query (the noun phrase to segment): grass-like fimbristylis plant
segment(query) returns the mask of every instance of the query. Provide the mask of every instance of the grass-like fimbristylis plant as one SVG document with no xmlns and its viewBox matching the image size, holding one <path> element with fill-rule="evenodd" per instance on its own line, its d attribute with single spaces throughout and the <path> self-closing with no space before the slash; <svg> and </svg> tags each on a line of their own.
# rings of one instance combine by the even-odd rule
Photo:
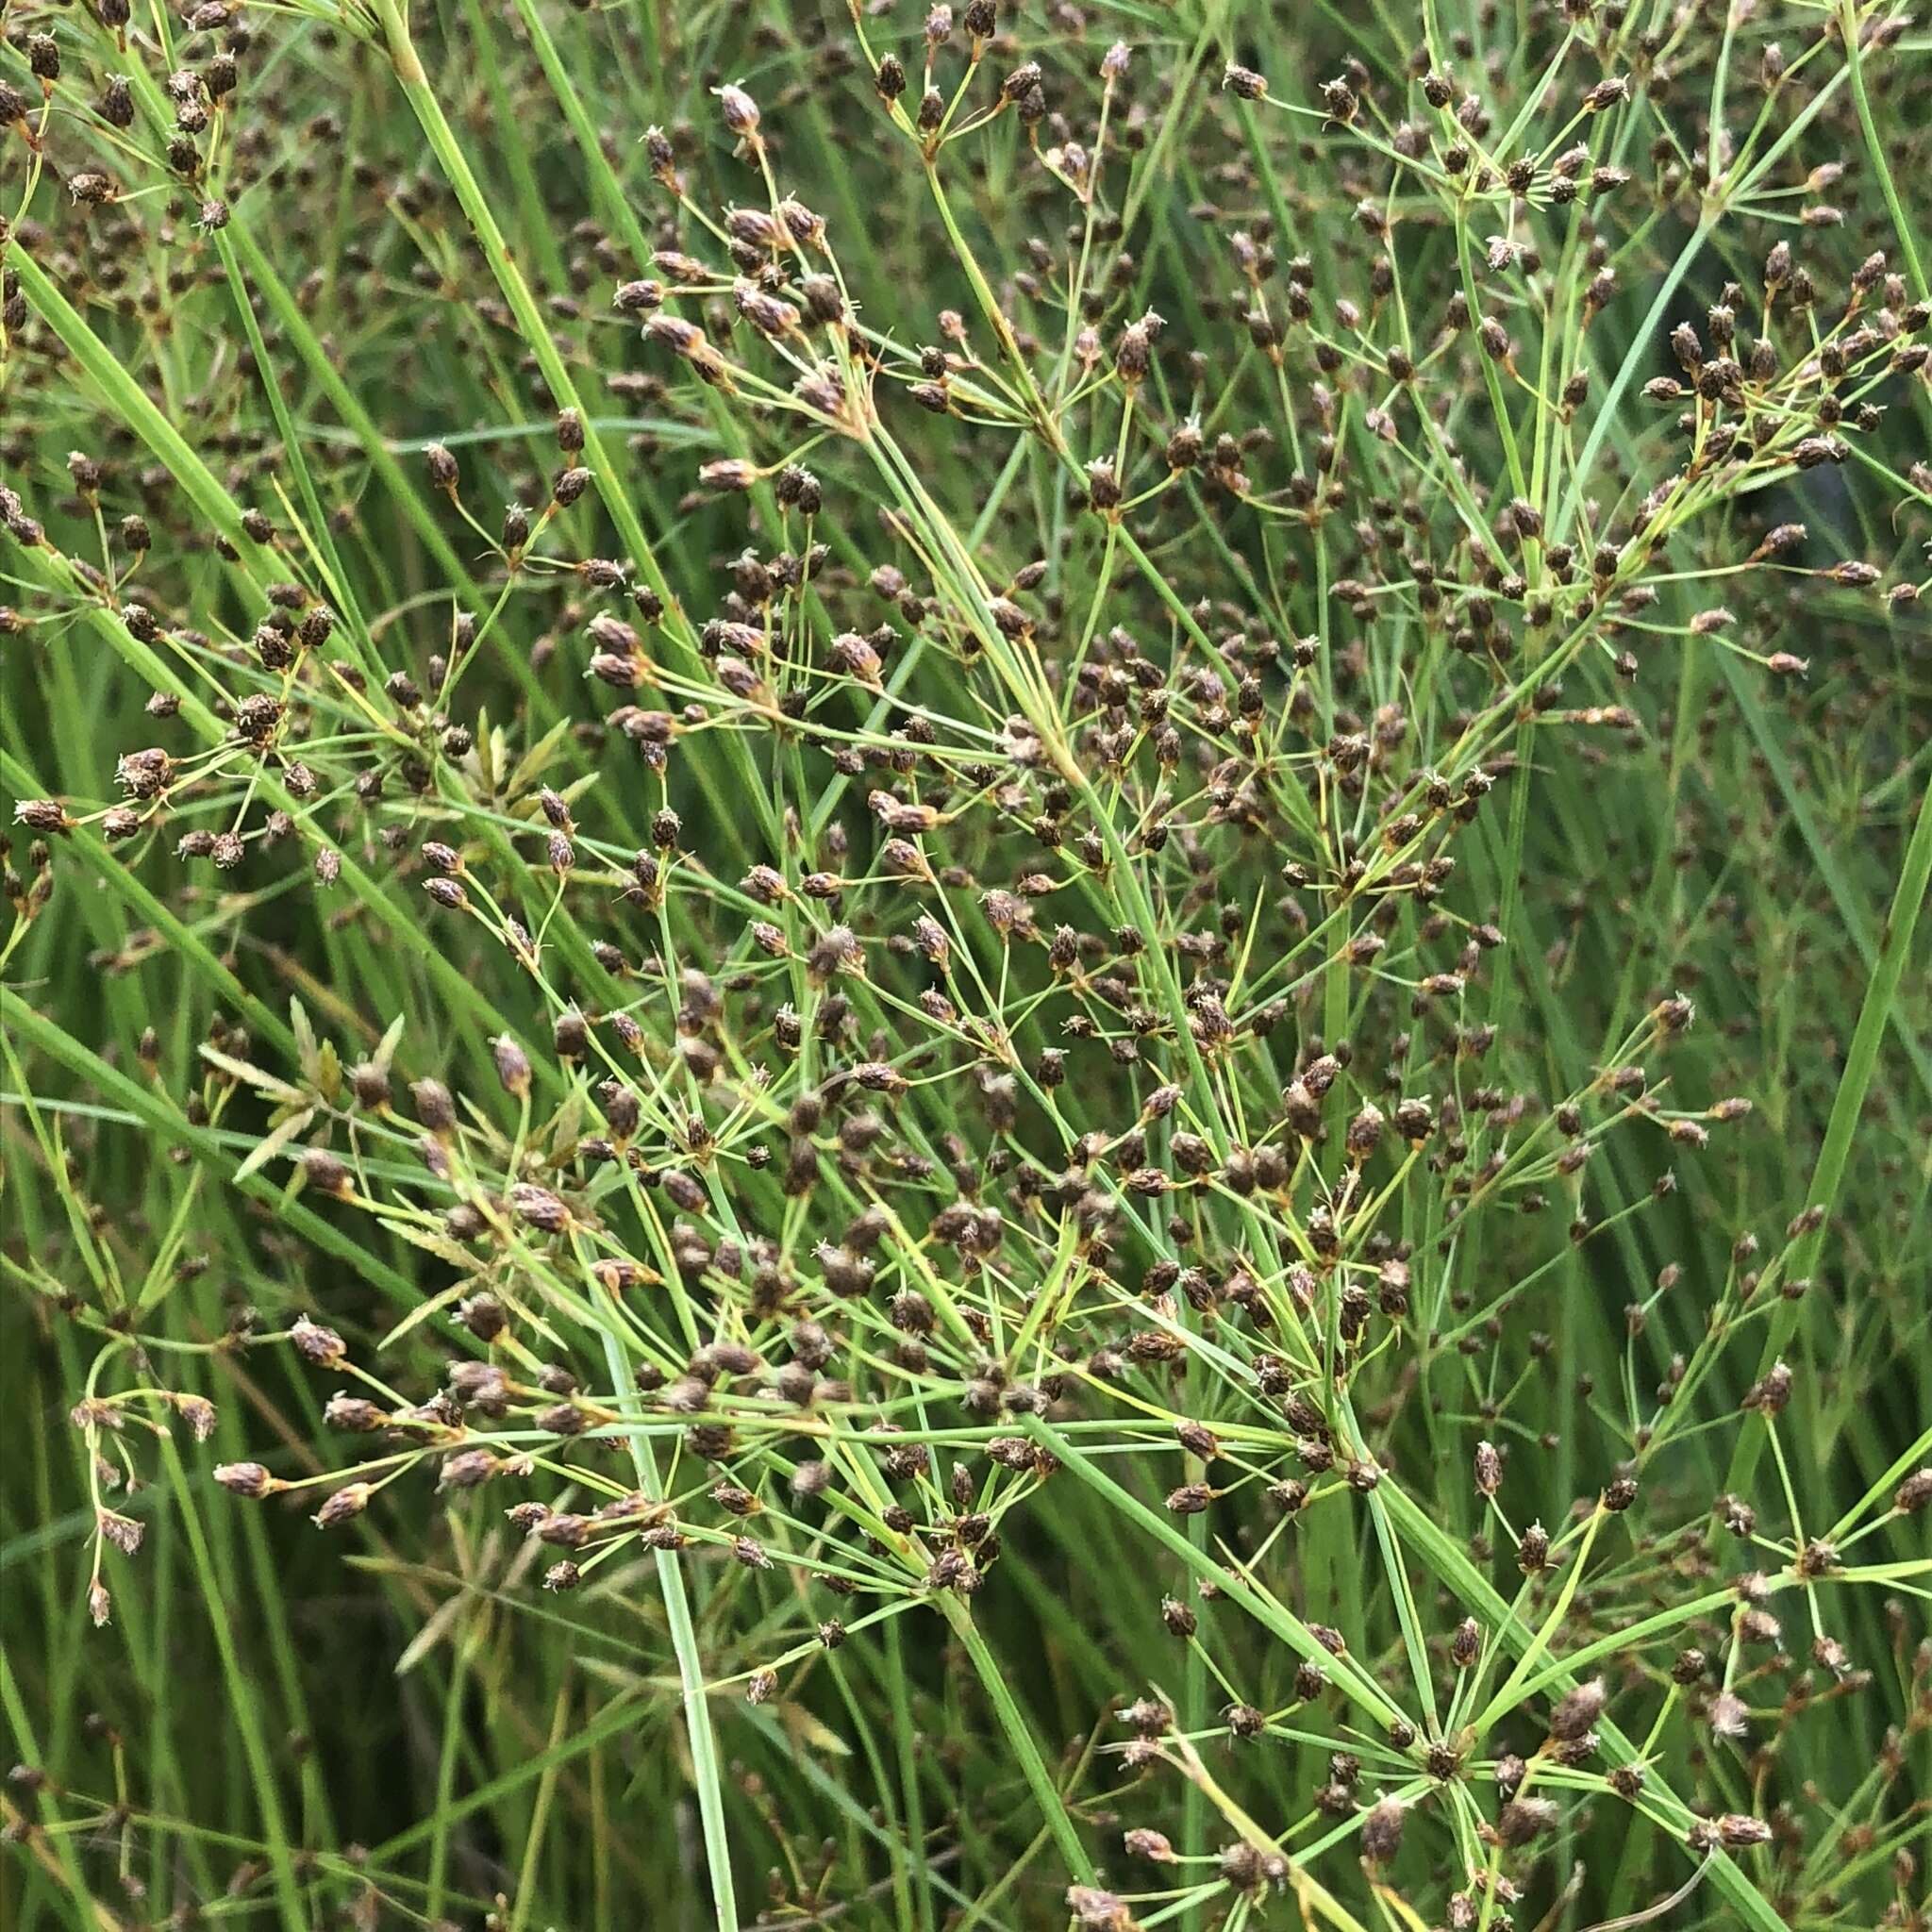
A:
<svg viewBox="0 0 1932 1932">
<path fill-rule="evenodd" d="M 1920 1926 L 1932 1792 L 1932 477 L 1925 35 L 1888 0 L 1474 5 L 734 8 L 466 0 L 17 0 L 0 24 L 0 774 L 9 811 L 0 941 L 1 1912 L 23 1926 L 902 1927 L 1524 1932 Z"/>
</svg>

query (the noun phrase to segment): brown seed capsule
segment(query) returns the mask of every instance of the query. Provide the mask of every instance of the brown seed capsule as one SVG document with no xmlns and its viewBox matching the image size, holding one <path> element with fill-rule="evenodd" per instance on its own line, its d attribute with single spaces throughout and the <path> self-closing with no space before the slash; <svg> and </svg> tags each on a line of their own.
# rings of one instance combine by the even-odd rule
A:
<svg viewBox="0 0 1932 1932">
<path fill-rule="evenodd" d="M 509 1190 L 508 1204 L 514 1213 L 528 1225 L 545 1233 L 559 1233 L 571 1224 L 570 1211 L 561 1199 L 554 1193 L 532 1183 L 518 1183 Z"/>
<path fill-rule="evenodd" d="M 335 1491 L 326 1499 L 312 1519 L 318 1528 L 334 1528 L 363 1512 L 373 1492 L 371 1485 L 365 1482 L 353 1482 Z"/>
<path fill-rule="evenodd" d="M 1373 1863 L 1385 1864 L 1392 1860 L 1400 1850 L 1406 1820 L 1406 1807 L 1397 1800 L 1386 1797 L 1379 1800 L 1363 1817 L 1361 1828 L 1362 1857 Z"/>
<path fill-rule="evenodd" d="M 1319 91 L 1325 111 L 1332 120 L 1346 124 L 1355 120 L 1359 105 L 1357 93 L 1345 81 L 1335 79 L 1322 84 Z"/>
<path fill-rule="evenodd" d="M 372 1400 L 344 1391 L 338 1391 L 325 1407 L 324 1419 L 327 1425 L 350 1433 L 369 1433 L 380 1428 L 389 1421 L 388 1413 Z"/>
<path fill-rule="evenodd" d="M 1788 1364 L 1780 1360 L 1763 1376 L 1750 1386 L 1740 1404 L 1741 1408 L 1757 1410 L 1768 1416 L 1779 1415 L 1790 1402 L 1793 1387 L 1793 1374 Z"/>
<path fill-rule="evenodd" d="M 757 136 L 759 125 L 760 116 L 758 105 L 741 86 L 731 84 L 713 91 L 720 103 L 721 117 L 729 131 L 740 138 L 749 140 Z"/>
<path fill-rule="evenodd" d="M 215 1483 L 233 1493 L 247 1498 L 261 1498 L 286 1486 L 259 1463 L 243 1461 L 218 1465 L 212 1473 Z"/>
<path fill-rule="evenodd" d="M 1518 1799 L 1507 1802 L 1499 1813 L 1494 1829 L 1497 1840 L 1506 1847 L 1515 1848 L 1526 1845 L 1555 1826 L 1559 1814 L 1557 1806 L 1549 1800 L 1537 1798 Z"/>
<path fill-rule="evenodd" d="M 15 821 L 25 824 L 38 834 L 64 833 L 75 824 L 59 801 L 51 799 L 28 799 L 17 802 L 14 808 Z"/>
<path fill-rule="evenodd" d="M 574 1513 L 544 1510 L 535 1521 L 532 1531 L 537 1540 L 554 1547 L 581 1548 L 591 1535 L 592 1525 L 585 1517 Z"/>
<path fill-rule="evenodd" d="M 1605 1706 L 1607 1695 L 1602 1679 L 1591 1679 L 1563 1697 L 1553 1709 L 1550 1720 L 1550 1735 L 1560 1741 L 1574 1741 L 1587 1734 L 1592 1727 Z"/>
<path fill-rule="evenodd" d="M 516 1041 L 504 1034 L 491 1041 L 491 1051 L 497 1075 L 506 1091 L 513 1097 L 521 1099 L 528 1094 L 531 1082 L 531 1066 L 526 1055 Z"/>
<path fill-rule="evenodd" d="M 1175 1856 L 1169 1839 L 1158 1831 L 1144 1826 L 1127 1829 L 1123 1835 L 1124 1848 L 1132 1856 L 1155 1862 L 1174 1862 Z"/>
<path fill-rule="evenodd" d="M 177 1412 L 188 1426 L 195 1441 L 202 1442 L 210 1439 L 216 1425 L 217 1414 L 215 1405 L 205 1398 L 194 1394 L 176 1394 L 173 1399 Z"/>
</svg>

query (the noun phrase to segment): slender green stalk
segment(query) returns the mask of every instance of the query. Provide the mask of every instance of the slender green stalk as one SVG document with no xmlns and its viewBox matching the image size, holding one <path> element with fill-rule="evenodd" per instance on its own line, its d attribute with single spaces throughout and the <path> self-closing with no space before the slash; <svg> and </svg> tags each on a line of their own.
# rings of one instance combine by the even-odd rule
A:
<svg viewBox="0 0 1932 1932">
<path fill-rule="evenodd" d="M 710 1714 L 704 1666 L 681 1565 L 675 1551 L 660 1548 L 653 1559 L 680 1683 L 685 1722 L 700 1810 L 709 1884 L 719 1932 L 736 1932 L 739 1921 L 732 1864 L 732 1843 L 724 1803 L 723 1773 Z M 663 1493 L 652 1446 L 647 1437 L 634 1433 L 629 1440 L 630 1456 L 642 1493 L 655 1504 Z M 613 1336 L 605 1336 L 604 1353 L 615 1385 L 621 1387 L 628 1378 L 625 1357 Z"/>
<path fill-rule="evenodd" d="M 1873 970 L 1864 992 L 1806 1200 L 1807 1227 L 1790 1245 L 1782 1274 L 1788 1283 L 1810 1282 L 1823 1253 L 1896 1000 L 1913 948 L 1919 920 L 1932 888 L 1932 783 L 1922 793 Z M 1803 1296 L 1781 1299 L 1772 1313 L 1760 1353 L 1759 1374 L 1769 1374 L 1791 1344 L 1806 1307 Z M 1741 1494 L 1763 1450 L 1764 1430 L 1749 1426 L 1739 1435 L 1729 1463 L 1725 1487 Z"/>
</svg>

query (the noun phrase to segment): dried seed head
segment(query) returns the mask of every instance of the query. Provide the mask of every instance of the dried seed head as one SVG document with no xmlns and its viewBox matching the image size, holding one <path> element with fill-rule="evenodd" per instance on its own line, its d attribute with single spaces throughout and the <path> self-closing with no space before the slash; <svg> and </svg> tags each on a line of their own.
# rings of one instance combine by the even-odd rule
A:
<svg viewBox="0 0 1932 1932">
<path fill-rule="evenodd" d="M 760 116 L 758 105 L 741 86 L 731 84 L 712 91 L 719 101 L 721 117 L 729 132 L 749 142 L 758 136 Z"/>
<path fill-rule="evenodd" d="M 491 1053 L 497 1075 L 506 1091 L 513 1097 L 521 1099 L 529 1093 L 532 1069 L 529 1060 L 519 1044 L 505 1034 L 491 1041 Z"/>
<path fill-rule="evenodd" d="M 1362 1857 L 1371 1863 L 1385 1864 L 1392 1860 L 1400 1851 L 1406 1821 L 1406 1807 L 1396 1799 L 1383 1797 L 1363 1817 L 1361 1828 Z"/>
<path fill-rule="evenodd" d="M 316 1324 L 306 1314 L 296 1321 L 290 1332 L 291 1341 L 304 1359 L 317 1366 L 333 1367 L 345 1357 L 346 1350 L 341 1336 L 331 1329 Z"/>
<path fill-rule="evenodd" d="M 1497 1840 L 1506 1847 L 1514 1848 L 1526 1845 L 1554 1827 L 1559 1815 L 1557 1806 L 1549 1800 L 1538 1798 L 1516 1798 L 1507 1803 L 1499 1813 L 1494 1829 Z"/>
<path fill-rule="evenodd" d="M 1551 1736 L 1563 1742 L 1573 1741 L 1584 1736 L 1592 1728 L 1606 1703 L 1607 1695 L 1602 1679 L 1590 1680 L 1563 1697 L 1552 1710 L 1549 1728 Z"/>
<path fill-rule="evenodd" d="M 533 1228 L 545 1233 L 558 1233 L 569 1226 L 572 1219 L 569 1208 L 558 1195 L 532 1183 L 518 1183 L 509 1190 L 508 1205 L 519 1219 Z"/>
<path fill-rule="evenodd" d="M 337 1391 L 325 1407 L 324 1419 L 327 1425 L 349 1433 L 368 1433 L 383 1427 L 389 1419 L 387 1412 L 367 1398 L 345 1391 Z"/>
<path fill-rule="evenodd" d="M 246 1461 L 218 1465 L 212 1473 L 216 1483 L 232 1493 L 248 1498 L 259 1498 L 269 1495 L 284 1486 L 260 1463 Z"/>
<path fill-rule="evenodd" d="M 357 1481 L 341 1488 L 328 1496 L 312 1519 L 317 1527 L 326 1529 L 336 1527 L 363 1512 L 373 1492 L 372 1486 L 368 1482 Z"/>
</svg>

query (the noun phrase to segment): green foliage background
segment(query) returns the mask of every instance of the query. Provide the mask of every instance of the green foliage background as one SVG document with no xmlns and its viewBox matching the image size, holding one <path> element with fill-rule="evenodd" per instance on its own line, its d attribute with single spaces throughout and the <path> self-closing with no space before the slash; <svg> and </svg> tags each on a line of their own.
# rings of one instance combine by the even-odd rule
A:
<svg viewBox="0 0 1932 1932">
<path fill-rule="evenodd" d="M 916 8 L 403 0 L 112 6 L 1 7 L 0 791 L 17 804 L 0 956 L 0 1698 L 9 1740 L 0 1903 L 17 1925 L 334 1924 L 1429 1925 L 1667 1925 L 1922 1926 L 1931 1761 L 1923 1493 L 1932 1420 L 1932 958 L 1919 916 L 1932 866 L 1926 29 L 1883 5 L 1106 4 L 1008 7 L 935 38 L 944 143 L 918 124 L 928 46 Z M 643 1091 L 639 1163 L 686 1177 L 647 1191 L 608 1143 L 612 1074 Z M 486 1356 L 518 1382 L 508 1414 L 421 1407 Z M 1563 1694 L 1600 1678 L 1609 1703 L 1575 1763 L 1546 1742 Z M 746 1349 L 696 1422 L 672 1400 L 699 1347 Z M 326 1535 L 308 1518 L 369 1459 L 388 1485 Z M 855 1293 L 853 1216 L 882 1202 L 893 1225 Z M 341 1388 L 404 1426 L 360 1439 L 324 1416 Z M 457 1122 L 425 1159 L 425 1079 L 458 1095 Z M 611 1500 L 618 1527 L 575 1549 L 555 1522 Z M 480 1442 L 512 1467 L 468 1490 L 447 1458 Z M 258 1462 L 286 1495 L 227 1494 L 213 1471 Z M 479 1291 L 510 1307 L 508 1343 L 458 1317 Z M 880 1418 L 931 1461 L 884 1474 Z M 1471 1474 L 1480 1441 L 1507 1457 L 1493 1503 Z M 820 1369 L 808 1428 L 779 1372 Z M 725 380 L 660 327 L 701 325 Z M 1533 1522 L 1558 1542 L 1549 1570 L 1518 1560 Z"/>
</svg>

